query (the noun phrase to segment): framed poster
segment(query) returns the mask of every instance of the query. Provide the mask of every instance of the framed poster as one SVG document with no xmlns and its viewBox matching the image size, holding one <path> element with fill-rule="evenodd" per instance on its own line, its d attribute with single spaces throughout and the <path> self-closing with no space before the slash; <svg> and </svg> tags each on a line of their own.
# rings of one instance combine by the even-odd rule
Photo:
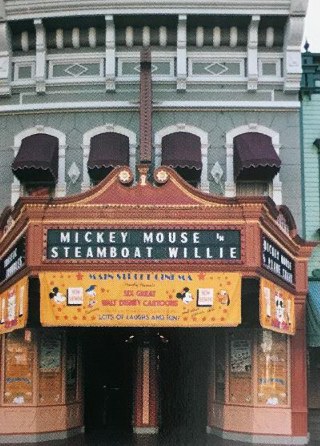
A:
<svg viewBox="0 0 320 446">
<path fill-rule="evenodd" d="M 77 396 L 78 367 L 78 355 L 77 342 L 77 338 L 69 335 L 67 338 L 66 364 L 66 396 L 67 402 L 71 402 L 76 400 Z"/>
<path fill-rule="evenodd" d="M 231 403 L 249 405 L 252 401 L 252 334 L 244 329 L 235 333 L 230 333 L 229 338 L 229 402 Z"/>
<path fill-rule="evenodd" d="M 5 338 L 5 366 L 4 389 L 4 403 L 16 405 L 32 404 L 33 400 L 33 372 L 34 350 L 34 344 L 33 340 L 27 341 L 24 337 L 24 330 L 17 330 L 7 334 Z"/>
<path fill-rule="evenodd" d="M 287 335 L 273 332 L 270 330 L 264 330 L 258 333 L 258 362 L 257 366 L 258 392 L 257 396 L 259 405 L 275 406 L 288 405 L 288 371 L 287 367 L 288 353 L 288 339 Z"/>
<path fill-rule="evenodd" d="M 42 331 L 41 333 L 39 351 L 39 404 L 59 404 L 62 400 L 62 362 L 61 358 L 62 346 L 62 333 L 54 331 Z"/>
<path fill-rule="evenodd" d="M 40 356 L 39 360 L 40 370 L 41 373 L 45 373 L 60 372 L 61 368 L 61 355 L 62 341 L 62 337 L 61 333 L 50 332 L 48 333 L 42 331 L 40 341 Z"/>
</svg>

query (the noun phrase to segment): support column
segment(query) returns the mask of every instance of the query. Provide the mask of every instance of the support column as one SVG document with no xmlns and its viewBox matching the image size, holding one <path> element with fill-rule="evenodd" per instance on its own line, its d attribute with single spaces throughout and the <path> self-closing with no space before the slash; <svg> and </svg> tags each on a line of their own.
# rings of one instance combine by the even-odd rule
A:
<svg viewBox="0 0 320 446">
<path fill-rule="evenodd" d="M 286 26 L 284 42 L 284 92 L 298 93 L 300 88 L 300 79 L 302 71 L 301 64 L 301 43 L 304 27 L 304 17 L 297 16 L 296 17 L 290 16 Z"/>
<path fill-rule="evenodd" d="M 35 77 L 36 83 L 36 89 L 37 93 L 45 93 L 46 87 L 45 81 L 46 79 L 46 34 L 45 29 L 43 23 L 41 19 L 35 19 L 34 23 L 36 31 L 36 73 Z"/>
<path fill-rule="evenodd" d="M 134 391 L 134 405 L 133 428 L 134 433 L 139 434 L 157 434 L 159 429 L 158 422 L 158 388 L 159 384 L 158 379 L 157 365 L 156 350 L 155 346 L 146 343 L 143 345 L 137 347 L 136 355 L 136 369 Z"/>
<path fill-rule="evenodd" d="M 0 49 L 1 47 L 0 54 L 0 96 L 11 96 L 11 84 L 10 86 L 11 78 L 11 65 L 12 67 L 11 58 L 12 54 L 11 41 L 11 37 L 7 21 L 0 24 Z"/>
<path fill-rule="evenodd" d="M 248 80 L 247 87 L 248 91 L 256 91 L 258 84 L 258 29 L 260 20 L 260 16 L 256 15 L 252 17 L 251 22 L 249 26 L 248 33 L 247 57 L 248 65 Z"/>
<path fill-rule="evenodd" d="M 186 90 L 187 66 L 187 15 L 179 15 L 177 33 L 177 90 Z"/>
<path fill-rule="evenodd" d="M 116 58 L 115 55 L 115 27 L 113 18 L 113 14 L 105 16 L 106 24 L 106 48 L 105 52 L 106 56 L 105 73 L 106 91 L 114 91 L 115 89 Z"/>
<path fill-rule="evenodd" d="M 299 437 L 307 438 L 308 434 L 308 418 L 307 395 L 307 374 L 306 351 L 306 296 L 308 288 L 307 263 L 298 261 L 296 264 L 296 287 L 297 293 L 295 297 L 296 329 L 295 335 L 291 337 L 291 395 L 292 417 L 292 436 Z"/>
</svg>

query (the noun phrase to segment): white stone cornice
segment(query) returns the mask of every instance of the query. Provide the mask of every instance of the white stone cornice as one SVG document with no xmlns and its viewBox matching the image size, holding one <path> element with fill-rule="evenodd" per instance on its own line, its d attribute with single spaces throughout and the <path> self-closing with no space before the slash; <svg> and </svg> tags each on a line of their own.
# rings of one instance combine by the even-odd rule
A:
<svg viewBox="0 0 320 446">
<path fill-rule="evenodd" d="M 150 5 L 143 0 L 111 0 L 107 2 L 103 0 L 65 0 L 57 0 L 53 2 L 50 0 L 6 0 L 5 5 L 5 11 L 8 20 L 13 19 L 49 17 L 56 17 L 107 14 L 150 14 Z M 293 15 L 305 15 L 306 2 L 302 0 L 238 0 L 234 3 L 229 0 L 217 0 L 213 3 L 212 0 L 153 0 L 152 5 L 152 14 L 159 14 L 233 14 L 252 15 L 253 11 L 258 14 L 287 15 L 290 13 Z"/>
</svg>

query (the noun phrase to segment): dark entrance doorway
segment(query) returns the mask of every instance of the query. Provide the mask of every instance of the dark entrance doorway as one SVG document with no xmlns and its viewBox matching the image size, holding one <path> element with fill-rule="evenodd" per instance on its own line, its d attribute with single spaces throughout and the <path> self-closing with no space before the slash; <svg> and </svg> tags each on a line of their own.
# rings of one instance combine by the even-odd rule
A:
<svg viewBox="0 0 320 446">
<path fill-rule="evenodd" d="M 169 341 L 160 349 L 160 379 L 161 411 L 160 432 L 161 444 L 180 446 L 201 446 L 206 444 L 207 408 L 209 365 L 211 347 L 213 343 L 213 329 L 188 329 L 176 328 L 165 331 L 165 336 Z"/>
<path fill-rule="evenodd" d="M 133 397 L 133 350 L 131 345 L 125 342 L 128 336 L 127 331 L 119 328 L 105 329 L 95 329 L 91 328 L 82 332 L 83 359 L 84 369 L 84 394 L 85 400 L 84 413 L 86 432 L 99 431 L 105 430 L 107 434 L 118 433 L 124 434 L 128 433 L 132 430 L 131 421 Z"/>
</svg>

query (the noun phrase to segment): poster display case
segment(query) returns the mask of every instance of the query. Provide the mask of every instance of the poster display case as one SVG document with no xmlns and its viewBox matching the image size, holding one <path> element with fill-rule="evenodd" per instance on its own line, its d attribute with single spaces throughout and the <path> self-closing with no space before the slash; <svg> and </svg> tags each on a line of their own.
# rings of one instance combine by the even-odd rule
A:
<svg viewBox="0 0 320 446">
<path fill-rule="evenodd" d="M 5 341 L 5 362 L 4 393 L 3 400 L 4 404 L 17 405 L 29 405 L 33 403 L 34 381 L 33 365 L 34 361 L 34 337 L 28 338 L 24 336 L 25 333 L 22 329 L 6 334 Z"/>
<path fill-rule="evenodd" d="M 274 406 L 285 406 L 289 404 L 288 395 L 289 391 L 288 348 L 288 339 L 287 335 L 273 332 L 269 330 L 263 330 L 258 332 L 257 347 L 257 387 L 258 385 L 257 396 L 259 405 Z"/>
<path fill-rule="evenodd" d="M 234 403 L 247 405 L 252 403 L 253 399 L 252 394 L 252 377 L 253 365 L 252 342 L 253 338 L 252 333 L 245 331 L 241 331 L 240 333 L 231 332 L 229 336 L 229 402 Z"/>
<path fill-rule="evenodd" d="M 63 332 L 52 331 L 42 331 L 40 335 L 39 350 L 39 404 L 58 404 L 62 402 L 62 348 Z"/>
</svg>

